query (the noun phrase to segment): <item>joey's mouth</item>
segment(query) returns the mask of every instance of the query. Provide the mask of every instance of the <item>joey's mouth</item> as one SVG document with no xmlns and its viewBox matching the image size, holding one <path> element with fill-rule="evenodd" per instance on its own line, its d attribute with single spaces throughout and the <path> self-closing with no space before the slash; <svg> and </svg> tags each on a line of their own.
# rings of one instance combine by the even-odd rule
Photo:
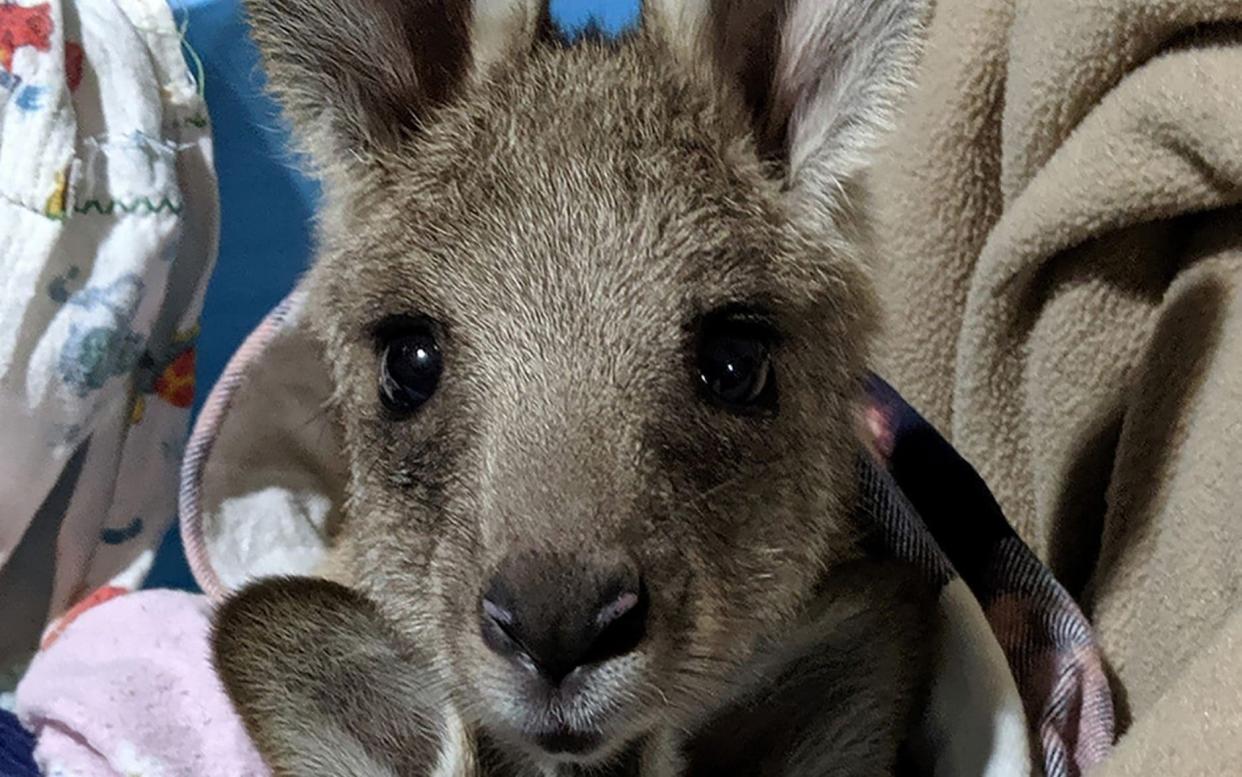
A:
<svg viewBox="0 0 1242 777">
<path fill-rule="evenodd" d="M 570 756 L 588 756 L 601 750 L 606 741 L 600 732 L 574 730 L 567 727 L 558 727 L 537 732 L 531 735 L 532 742 L 541 750 L 551 755 Z"/>
<path fill-rule="evenodd" d="M 554 714 L 531 716 L 505 723 L 497 721 L 492 725 L 484 725 L 490 735 L 539 758 L 557 762 L 584 765 L 598 764 L 612 759 L 642 737 L 650 722 L 633 718 L 621 711 L 608 715 L 587 716 Z"/>
<path fill-rule="evenodd" d="M 534 715 L 499 726 L 493 733 L 531 752 L 560 761 L 587 764 L 609 758 L 638 735 L 641 725 L 622 711 L 615 711 L 611 714 L 595 715 L 569 715 L 558 713 Z"/>
</svg>

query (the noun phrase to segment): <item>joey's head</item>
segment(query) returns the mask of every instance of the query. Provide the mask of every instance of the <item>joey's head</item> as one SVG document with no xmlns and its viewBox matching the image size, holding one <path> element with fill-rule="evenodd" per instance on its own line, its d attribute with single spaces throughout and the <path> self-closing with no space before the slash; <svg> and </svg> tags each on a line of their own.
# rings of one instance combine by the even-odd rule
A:
<svg viewBox="0 0 1242 777">
<path fill-rule="evenodd" d="M 621 41 L 559 40 L 538 0 L 249 0 L 271 84 L 325 188 L 320 254 L 308 281 L 313 325 L 330 359 L 351 474 L 340 544 L 347 572 L 403 634 L 437 653 L 455 705 L 497 738 L 572 761 L 600 759 L 656 724 L 683 725 L 729 682 L 730 669 L 799 614 L 827 565 L 857 553 L 846 522 L 855 447 L 853 414 L 873 315 L 849 199 L 912 63 L 922 3 L 909 0 L 649 0 L 638 29 Z"/>
</svg>

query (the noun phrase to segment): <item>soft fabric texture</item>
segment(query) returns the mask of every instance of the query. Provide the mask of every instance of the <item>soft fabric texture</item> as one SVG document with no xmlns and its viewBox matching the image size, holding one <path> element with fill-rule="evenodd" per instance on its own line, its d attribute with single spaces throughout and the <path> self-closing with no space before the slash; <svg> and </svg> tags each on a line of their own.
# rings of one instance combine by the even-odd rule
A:
<svg viewBox="0 0 1242 777">
<path fill-rule="evenodd" d="M 175 516 L 177 477 L 194 389 L 194 345 L 203 292 L 215 257 L 217 207 L 210 128 L 201 96 L 182 55 L 181 36 L 166 0 L 19 0 L 0 4 L 0 431 L 5 449 L 0 466 L 0 678 L 8 679 L 33 650 L 47 620 L 62 613 L 85 593 L 109 581 L 135 587 L 149 565 L 156 545 Z"/>
<path fill-rule="evenodd" d="M 1113 739 L 1113 703 L 1093 633 L 1077 605 L 1011 530 L 990 492 L 971 467 L 891 388 L 876 378 L 869 385 L 866 417 L 870 455 L 860 458 L 861 501 L 857 517 L 871 534 L 873 554 L 915 562 L 939 590 L 943 640 L 924 735 L 923 774 L 959 777 L 1020 777 L 1032 773 L 1032 764 L 1049 777 L 1076 776 L 1108 755 Z M 187 556 L 201 588 L 217 602 L 253 578 L 280 573 L 313 574 L 321 570 L 343 499 L 345 473 L 340 438 L 324 406 L 331 388 L 321 352 L 302 325 L 306 311 L 303 293 L 295 292 L 260 325 L 237 353 L 206 402 L 186 450 L 180 515 Z"/>
<path fill-rule="evenodd" d="M 17 712 L 24 725 L 38 737 L 34 756 L 42 773 L 52 777 L 257 777 L 268 773 L 226 697 L 209 661 L 210 603 L 203 595 L 169 591 L 145 591 L 94 598 L 99 603 L 85 609 L 50 635 L 17 689 Z"/>
<path fill-rule="evenodd" d="M 939 0 L 918 81 L 893 140 L 872 179 L 881 295 L 889 317 L 881 365 L 886 375 L 979 469 L 1022 536 L 1083 601 L 1096 626 L 1132 728 L 1101 774 L 1218 775 L 1242 769 L 1242 652 L 1237 638 L 1242 605 L 1240 438 L 1242 434 L 1242 46 L 1242 1 L 1230 0 Z"/>
</svg>

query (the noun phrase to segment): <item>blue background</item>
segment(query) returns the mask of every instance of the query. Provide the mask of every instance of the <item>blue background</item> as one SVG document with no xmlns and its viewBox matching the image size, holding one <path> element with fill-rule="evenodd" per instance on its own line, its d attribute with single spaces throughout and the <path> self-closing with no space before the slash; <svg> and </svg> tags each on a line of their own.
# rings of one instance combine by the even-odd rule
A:
<svg viewBox="0 0 1242 777">
<path fill-rule="evenodd" d="M 217 267 L 207 292 L 198 351 L 196 413 L 232 353 L 263 316 L 287 293 L 306 266 L 311 250 L 311 224 L 318 197 L 318 186 L 298 173 L 286 148 L 287 136 L 274 106 L 262 92 L 263 77 L 240 11 L 240 0 L 171 0 L 172 7 L 186 28 L 188 45 L 201 61 L 207 103 L 212 120 L 221 203 L 220 250 Z M 552 12 L 563 27 L 577 28 L 594 16 L 605 30 L 615 32 L 634 20 L 639 0 L 551 0 Z M 146 586 L 195 589 L 175 527 L 165 537 Z"/>
</svg>

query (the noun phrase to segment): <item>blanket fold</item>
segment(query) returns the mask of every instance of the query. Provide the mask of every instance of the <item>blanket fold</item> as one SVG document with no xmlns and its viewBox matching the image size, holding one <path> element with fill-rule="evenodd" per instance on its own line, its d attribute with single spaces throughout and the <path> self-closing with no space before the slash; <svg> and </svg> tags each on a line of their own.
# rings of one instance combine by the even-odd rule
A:
<svg viewBox="0 0 1242 777">
<path fill-rule="evenodd" d="M 917 86 L 873 179 L 881 299 L 890 313 L 881 366 L 894 385 L 928 416 L 979 469 L 1020 534 L 1085 603 L 1134 724 L 1103 774 L 1223 774 L 1209 765 L 1242 762 L 1242 693 L 1222 674 L 1242 675 L 1242 653 L 1223 649 L 1242 610 L 1242 525 L 1235 513 L 1242 496 L 1236 458 L 1242 423 L 1242 39 L 1242 1 L 1227 0 L 939 0 Z M 1220 715 L 1195 736 L 1173 737 L 1191 713 Z"/>
</svg>

